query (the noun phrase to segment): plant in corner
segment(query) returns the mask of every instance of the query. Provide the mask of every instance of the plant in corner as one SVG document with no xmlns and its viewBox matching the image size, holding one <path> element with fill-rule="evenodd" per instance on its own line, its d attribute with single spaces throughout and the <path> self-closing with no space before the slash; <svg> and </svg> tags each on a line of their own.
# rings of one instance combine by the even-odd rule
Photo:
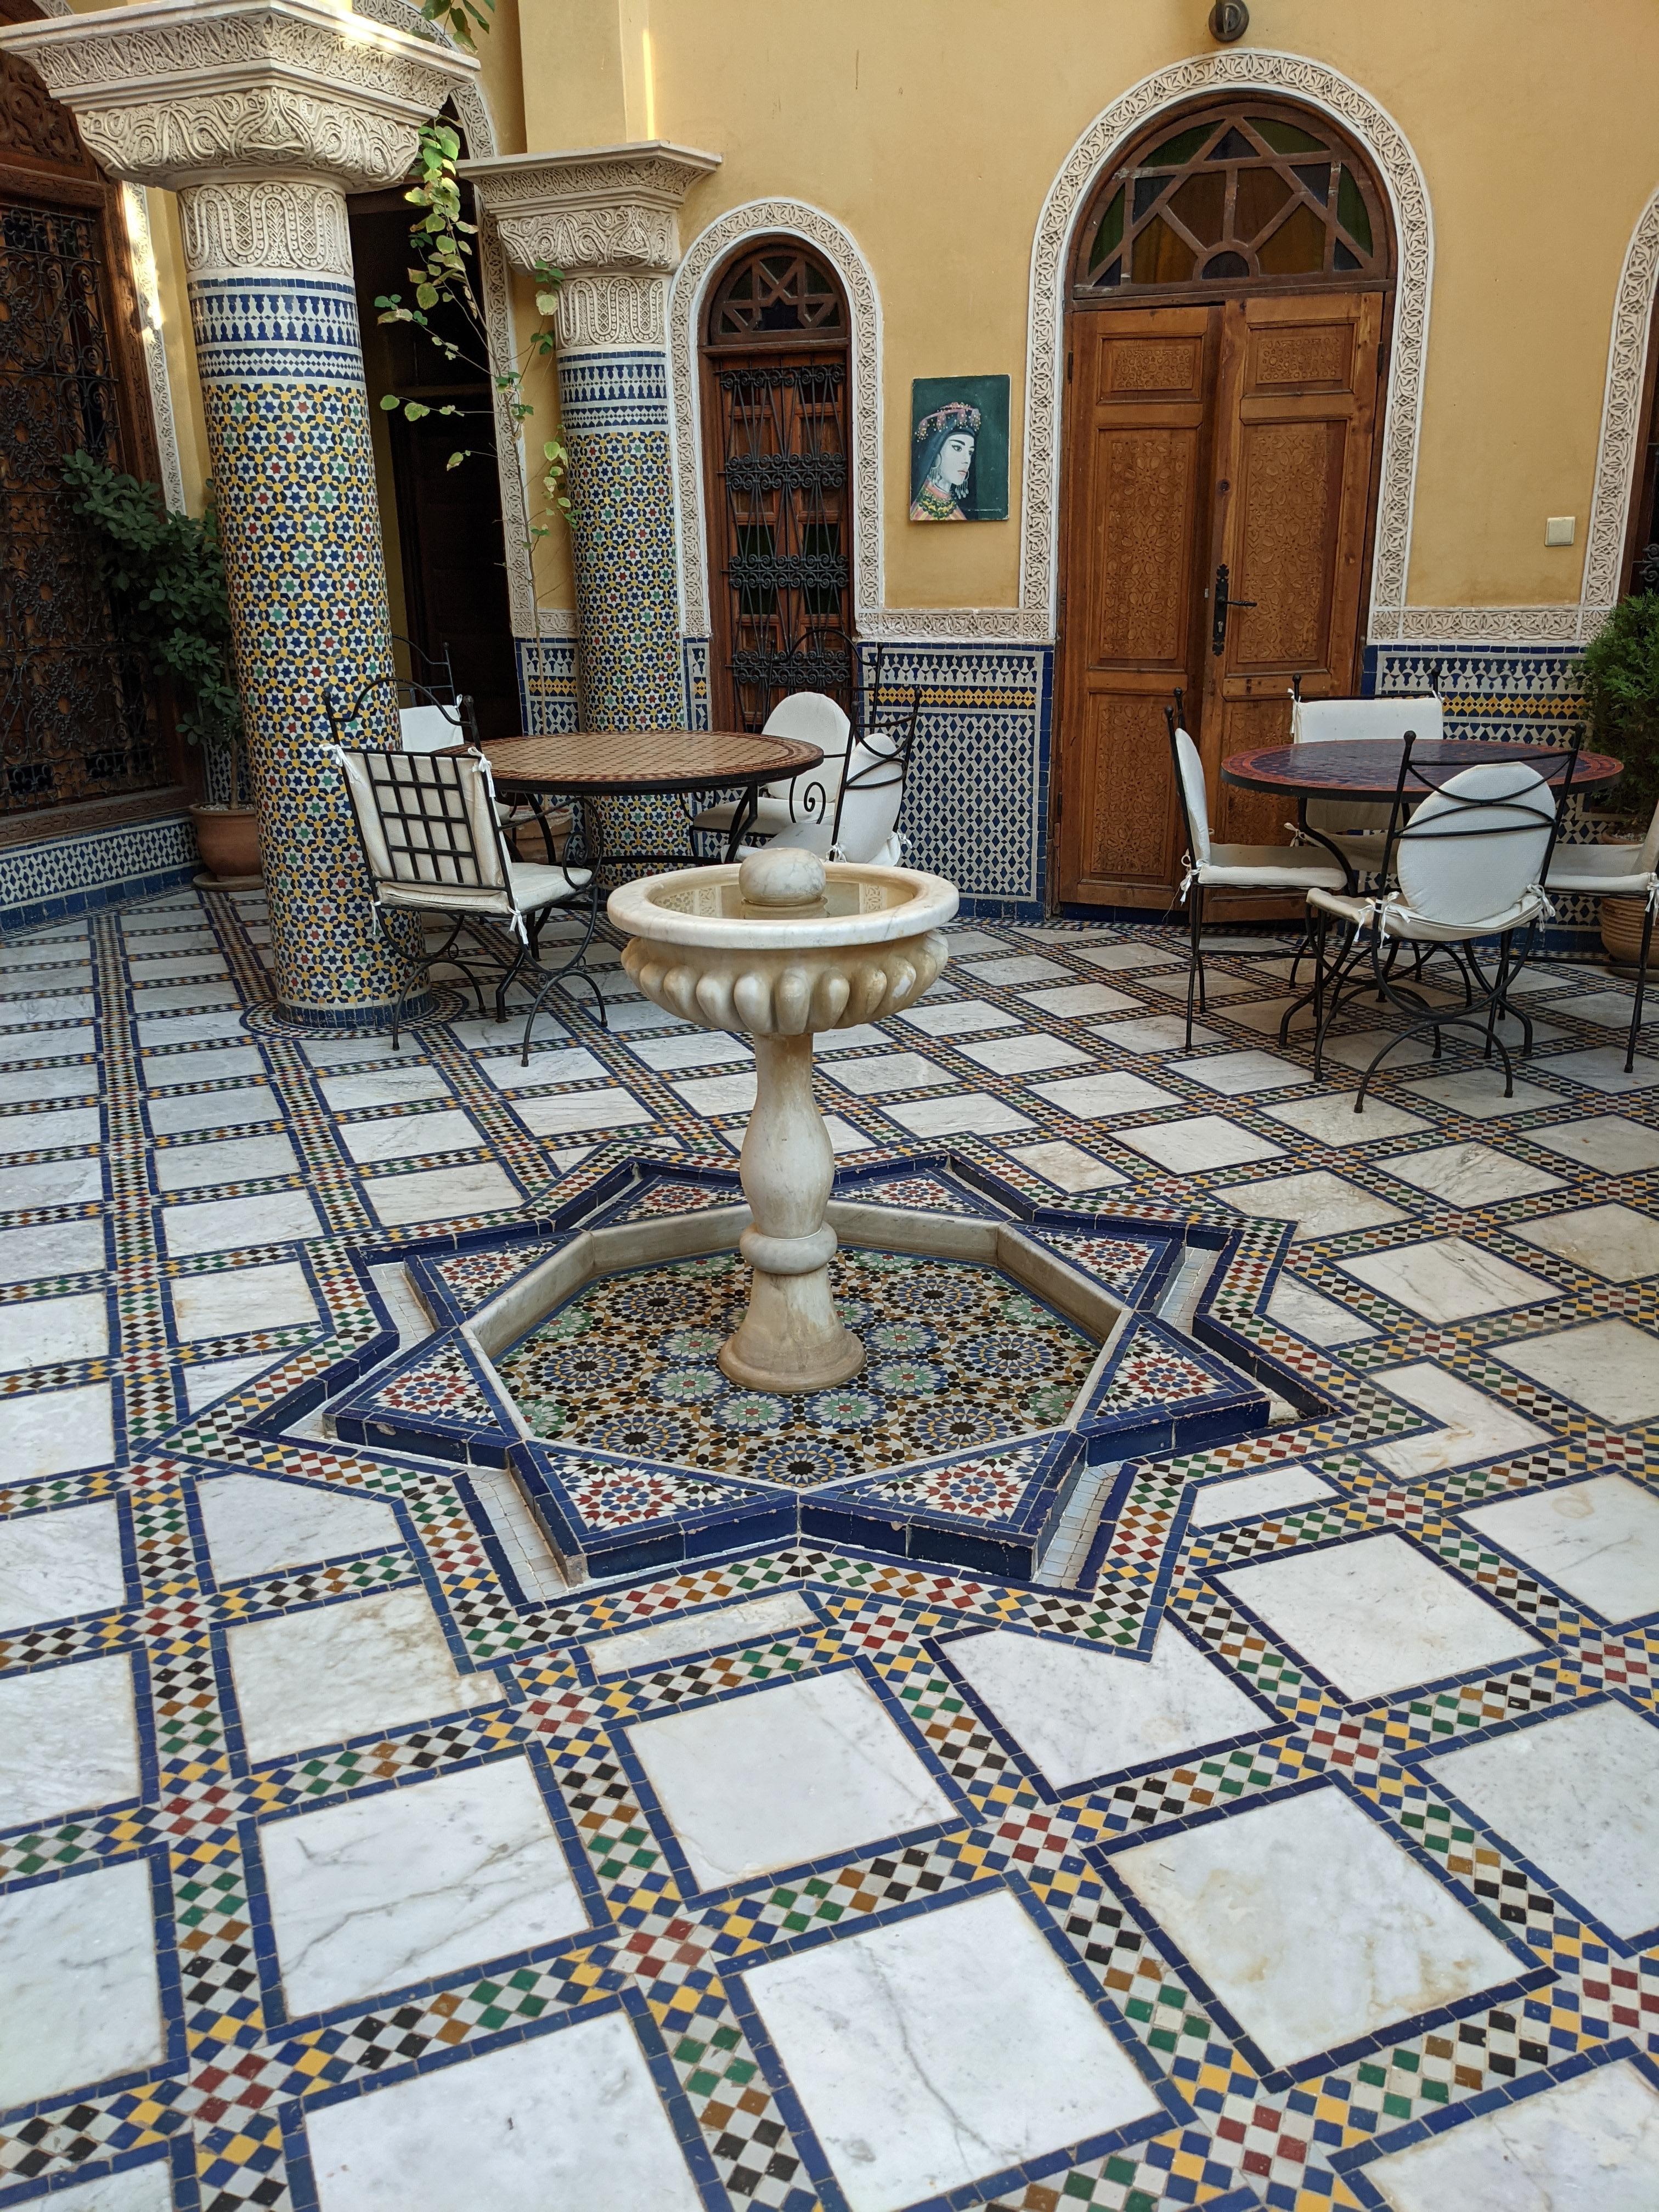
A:
<svg viewBox="0 0 1659 2212">
<path fill-rule="evenodd" d="M 191 806 L 204 866 L 221 878 L 257 876 L 259 863 L 252 809 L 240 802 L 248 792 L 245 738 L 235 678 L 230 617 L 216 517 L 211 499 L 200 519 L 167 509 L 161 490 L 79 451 L 67 458 L 61 471 L 73 508 L 86 521 L 94 559 L 122 637 L 142 650 L 170 684 L 179 734 L 216 762 L 219 773 L 212 780 L 233 803 Z"/>
<path fill-rule="evenodd" d="M 1659 800 L 1659 592 L 1636 592 L 1617 604 L 1578 661 L 1591 743 L 1625 763 L 1614 798 L 1619 836 L 1643 838 Z M 1633 967 L 1639 958 L 1642 915 L 1641 899 L 1603 897 L 1601 921 L 1603 945 L 1615 965 Z"/>
</svg>

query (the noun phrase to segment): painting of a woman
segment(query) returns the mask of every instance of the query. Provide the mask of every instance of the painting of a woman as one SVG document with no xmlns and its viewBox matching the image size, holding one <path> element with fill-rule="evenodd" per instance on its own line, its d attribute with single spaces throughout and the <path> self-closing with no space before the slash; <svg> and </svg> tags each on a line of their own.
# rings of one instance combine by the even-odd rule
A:
<svg viewBox="0 0 1659 2212">
<path fill-rule="evenodd" d="M 913 445 L 913 497 L 908 516 L 915 521 L 961 521 L 966 519 L 963 511 L 981 420 L 980 409 L 960 402 L 951 402 L 922 418 L 915 428 Z"/>
</svg>

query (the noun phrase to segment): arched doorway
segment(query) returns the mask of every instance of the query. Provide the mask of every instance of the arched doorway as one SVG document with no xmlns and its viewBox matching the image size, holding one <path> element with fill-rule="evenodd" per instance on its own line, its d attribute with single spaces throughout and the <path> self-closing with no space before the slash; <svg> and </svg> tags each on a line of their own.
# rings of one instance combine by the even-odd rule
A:
<svg viewBox="0 0 1659 2212">
<path fill-rule="evenodd" d="M 1176 885 L 1181 853 L 1163 711 L 1177 687 L 1206 762 L 1218 836 L 1268 842 L 1282 836 L 1282 806 L 1224 791 L 1216 774 L 1221 757 L 1285 731 L 1291 677 L 1313 697 L 1358 690 L 1382 380 L 1395 270 L 1387 203 L 1364 157 L 1324 115 L 1289 102 L 1242 94 L 1164 113 L 1101 181 L 1077 231 L 1068 296 L 1060 659 L 1058 888 L 1063 901 L 1164 908 Z"/>
<path fill-rule="evenodd" d="M 716 726 L 758 730 L 782 687 L 823 689 L 847 701 L 851 675 L 852 592 L 848 370 L 850 318 L 839 281 L 826 264 L 796 240 L 778 237 L 747 245 L 713 283 L 701 344 L 710 589 L 712 714 Z"/>
</svg>

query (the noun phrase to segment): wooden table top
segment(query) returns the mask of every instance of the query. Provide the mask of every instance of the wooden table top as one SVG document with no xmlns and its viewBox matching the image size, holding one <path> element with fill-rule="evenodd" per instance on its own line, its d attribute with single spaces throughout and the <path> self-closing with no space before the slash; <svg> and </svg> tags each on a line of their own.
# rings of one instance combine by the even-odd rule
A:
<svg viewBox="0 0 1659 2212">
<path fill-rule="evenodd" d="M 781 781 L 818 765 L 823 757 L 820 747 L 784 738 L 727 731 L 695 732 L 682 729 L 586 732 L 495 739 L 481 745 L 497 786 L 572 794 L 691 791 Z"/>
<path fill-rule="evenodd" d="M 1337 796 L 1381 802 L 1392 799 L 1398 786 L 1402 746 L 1398 739 L 1382 738 L 1280 746 L 1243 751 L 1228 757 L 1221 764 L 1222 781 L 1239 787 L 1287 795 Z M 1425 785 L 1440 785 L 1462 769 L 1475 765 L 1516 762 L 1531 764 L 1559 789 L 1567 758 L 1567 749 L 1469 739 L 1419 744 L 1413 748 L 1406 796 L 1421 796 Z M 1575 793 L 1610 784 L 1623 772 L 1623 762 L 1611 757 L 1581 751 L 1572 776 Z"/>
</svg>

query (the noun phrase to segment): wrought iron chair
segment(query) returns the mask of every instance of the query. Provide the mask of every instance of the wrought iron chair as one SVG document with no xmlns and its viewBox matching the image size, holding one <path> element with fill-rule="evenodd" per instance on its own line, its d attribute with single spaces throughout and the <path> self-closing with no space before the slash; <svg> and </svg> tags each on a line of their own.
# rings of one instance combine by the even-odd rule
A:
<svg viewBox="0 0 1659 2212">
<path fill-rule="evenodd" d="M 593 872 L 563 862 L 527 863 L 511 858 L 502 833 L 489 765 L 478 752 L 414 754 L 336 746 L 332 755 L 346 781 L 365 862 L 374 884 L 377 923 L 394 913 L 440 916 L 451 925 L 441 942 L 413 960 L 392 1012 L 392 1049 L 398 1050 L 403 1010 L 410 994 L 446 961 L 462 973 L 485 1012 L 483 981 L 458 948 L 464 938 L 478 949 L 486 967 L 495 969 L 495 1018 L 505 1022 L 507 990 L 528 969 L 538 977 L 526 1016 L 520 1058 L 526 1066 L 533 1022 L 556 989 L 568 998 L 570 982 L 584 982 L 592 993 L 599 1026 L 606 1027 L 605 1004 L 596 979 L 581 965 L 598 919 L 598 884 Z M 574 907 L 580 900 L 586 926 L 560 967 L 541 969 L 538 957 L 541 929 L 554 908 Z"/>
<path fill-rule="evenodd" d="M 1390 889 L 1366 893 L 1316 888 L 1308 896 L 1315 922 L 1315 1076 L 1322 1072 L 1325 1036 L 1341 985 L 1367 957 L 1377 996 L 1408 1018 L 1384 1042 L 1361 1078 L 1353 1110 L 1363 1113 L 1366 1089 L 1379 1066 L 1403 1040 L 1429 1030 L 1437 1059 L 1443 1029 L 1468 1027 L 1482 1037 L 1486 1058 L 1496 1048 L 1505 1069 L 1505 1097 L 1513 1095 L 1513 1066 L 1498 1026 L 1540 918 L 1551 911 L 1544 889 L 1560 819 L 1550 781 L 1535 766 L 1516 761 L 1474 765 L 1435 788 L 1413 764 L 1413 737 L 1407 735 L 1380 872 Z M 1419 993 L 1392 976 L 1393 951 L 1401 943 L 1447 950 L 1463 977 L 1464 1005 L 1426 1006 Z M 1331 924 L 1340 926 L 1345 941 L 1335 963 L 1327 957 Z M 1579 748 L 1576 740 L 1564 762 L 1563 789 L 1570 785 Z M 1483 968 L 1478 944 L 1497 939 L 1495 963 Z M 1531 1023 L 1522 1011 L 1523 1052 L 1531 1050 Z"/>
<path fill-rule="evenodd" d="M 1291 744 L 1401 739 L 1412 731 L 1419 742 L 1439 742 L 1443 736 L 1443 704 L 1439 693 L 1440 663 L 1431 672 L 1428 694 L 1391 694 L 1366 698 L 1305 700 L 1301 696 L 1299 674 L 1291 678 Z M 1297 839 L 1310 838 L 1340 854 L 1357 878 L 1375 874 L 1381 860 L 1391 810 L 1386 803 L 1304 798 L 1298 805 Z"/>
<path fill-rule="evenodd" d="M 1644 913 L 1625 1071 L 1632 1073 L 1642 1019 L 1646 973 L 1653 941 L 1656 915 L 1659 911 L 1659 808 L 1657 806 L 1641 844 L 1557 845 L 1544 884 L 1548 893 L 1638 897 L 1644 901 Z"/>
<path fill-rule="evenodd" d="M 1191 1048 L 1195 1003 L 1200 1012 L 1206 1010 L 1202 945 L 1203 910 L 1206 890 L 1210 887 L 1311 893 L 1317 886 L 1340 891 L 1350 879 L 1340 861 L 1316 845 L 1254 846 L 1212 842 L 1210 832 L 1208 799 L 1201 758 L 1193 738 L 1179 724 L 1175 708 L 1165 708 L 1176 786 L 1186 823 L 1188 843 L 1180 898 L 1188 905 L 1190 954 L 1186 1016 L 1186 1045 Z"/>
<path fill-rule="evenodd" d="M 879 865 L 898 865 L 903 845 L 896 828 L 908 785 L 918 731 L 921 703 L 920 687 L 911 687 L 902 706 L 888 699 L 883 678 L 884 649 L 878 647 L 867 681 L 861 677 L 854 693 L 856 727 L 839 763 L 830 760 L 795 781 L 796 820 L 767 841 L 772 846 L 811 850 L 824 857 Z"/>
</svg>

